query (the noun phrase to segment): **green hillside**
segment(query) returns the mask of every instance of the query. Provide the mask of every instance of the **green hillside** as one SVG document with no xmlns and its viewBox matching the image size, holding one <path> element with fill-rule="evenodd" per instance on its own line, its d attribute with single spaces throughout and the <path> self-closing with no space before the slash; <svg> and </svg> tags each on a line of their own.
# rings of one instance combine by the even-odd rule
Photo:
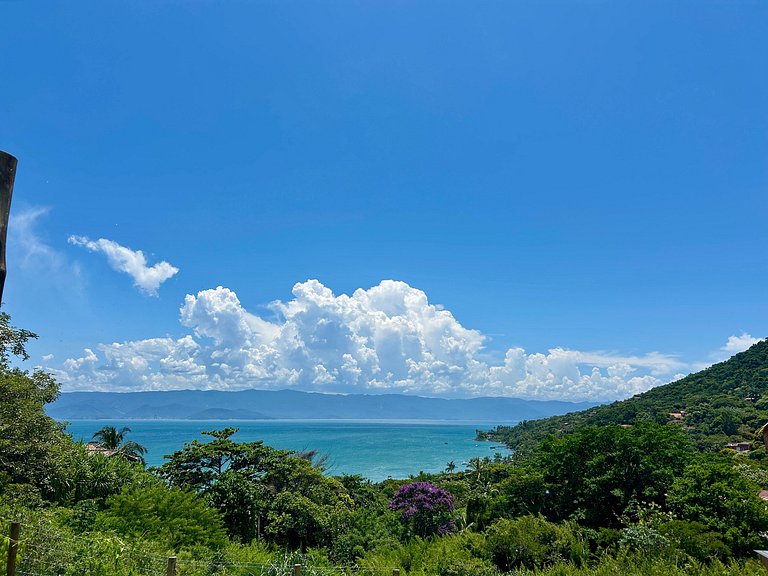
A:
<svg viewBox="0 0 768 576">
<path fill-rule="evenodd" d="M 551 434 L 561 434 L 575 431 L 585 426 L 596 426 L 612 424 L 631 425 L 640 422 L 653 422 L 680 426 L 689 433 L 701 450 L 720 450 L 730 443 L 756 440 L 754 432 L 768 421 L 768 341 L 763 340 L 728 360 L 674 382 L 658 387 L 629 399 L 582 411 L 535 421 L 525 421 L 513 427 L 501 426 L 480 436 L 487 439 L 504 443 L 513 448 L 524 450 Z"/>
</svg>

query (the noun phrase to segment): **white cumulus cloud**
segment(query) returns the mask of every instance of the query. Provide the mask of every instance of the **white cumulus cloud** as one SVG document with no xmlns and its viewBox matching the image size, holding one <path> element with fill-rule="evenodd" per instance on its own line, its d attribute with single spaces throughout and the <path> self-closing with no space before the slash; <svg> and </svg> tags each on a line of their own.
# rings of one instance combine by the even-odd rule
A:
<svg viewBox="0 0 768 576">
<path fill-rule="evenodd" d="M 741 335 L 733 335 L 728 338 L 724 345 L 717 350 L 708 355 L 707 359 L 704 361 L 693 363 L 691 367 L 693 371 L 697 371 L 705 369 L 715 363 L 724 361 L 736 354 L 744 351 L 753 345 L 761 341 L 761 339 L 754 337 L 747 333 L 742 331 Z"/>
<path fill-rule="evenodd" d="M 760 341 L 760 339 L 756 338 L 745 332 L 742 332 L 742 334 L 738 336 L 734 335 L 729 337 L 725 345 L 720 349 L 731 355 L 744 351 L 753 345 Z"/>
<path fill-rule="evenodd" d="M 162 261 L 152 266 L 148 266 L 146 257 L 141 250 L 133 250 L 108 239 L 101 238 L 94 241 L 86 237 L 73 235 L 68 238 L 68 242 L 74 245 L 84 247 L 90 251 L 104 254 L 109 264 L 114 270 L 128 274 L 133 278 L 135 286 L 145 293 L 156 297 L 158 289 L 162 283 L 176 274 L 180 270 L 166 261 Z"/>
<path fill-rule="evenodd" d="M 675 356 L 657 352 L 635 355 L 553 348 L 544 353 L 529 353 L 521 348 L 510 348 L 503 359 L 493 363 L 484 350 L 485 338 L 480 332 L 463 327 L 449 311 L 430 303 L 425 293 L 402 282 L 387 280 L 369 289 L 359 289 L 350 295 L 336 295 L 316 279 L 294 285 L 292 299 L 273 302 L 270 307 L 274 317 L 269 320 L 245 310 L 234 291 L 221 287 L 186 296 L 180 311 L 180 323 L 191 332 L 180 339 L 162 338 L 99 345 L 79 358 L 67 360 L 57 374 L 66 389 L 131 390 L 198 388 L 212 389 L 289 388 L 329 392 L 394 392 L 447 397 L 508 396 L 543 399 L 606 400 L 624 398 L 680 377 L 692 367 Z"/>
</svg>

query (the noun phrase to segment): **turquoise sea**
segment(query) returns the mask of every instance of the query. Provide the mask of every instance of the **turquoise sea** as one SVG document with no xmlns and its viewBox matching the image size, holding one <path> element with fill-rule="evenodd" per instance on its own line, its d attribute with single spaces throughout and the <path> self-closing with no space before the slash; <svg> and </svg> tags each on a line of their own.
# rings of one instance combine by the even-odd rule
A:
<svg viewBox="0 0 768 576">
<path fill-rule="evenodd" d="M 71 421 L 67 429 L 75 440 L 89 441 L 94 432 L 105 426 L 128 427 L 132 430 L 126 437 L 145 446 L 149 450 L 145 457 L 149 466 L 160 466 L 164 461 L 163 456 L 182 448 L 184 443 L 194 440 L 207 441 L 210 437 L 202 435 L 200 431 L 234 427 L 240 430 L 233 438 L 239 441 L 262 440 L 266 444 L 276 448 L 300 451 L 314 449 L 328 456 L 328 474 L 359 474 L 374 481 L 381 481 L 389 477 L 403 479 L 421 472 L 437 472 L 445 469 L 447 462 L 453 461 L 459 471 L 470 458 L 509 454 L 509 450 L 500 445 L 476 441 L 475 434 L 476 429 L 487 430 L 499 424 L 512 424 L 513 422 L 400 421 L 296 420 L 240 421 L 94 420 Z"/>
</svg>

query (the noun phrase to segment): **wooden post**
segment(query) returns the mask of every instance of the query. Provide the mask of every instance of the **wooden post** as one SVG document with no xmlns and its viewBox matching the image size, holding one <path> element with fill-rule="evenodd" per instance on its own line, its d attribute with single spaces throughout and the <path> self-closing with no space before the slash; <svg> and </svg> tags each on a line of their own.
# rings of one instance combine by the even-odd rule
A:
<svg viewBox="0 0 768 576">
<path fill-rule="evenodd" d="M 400 576 L 401 572 L 400 573 L 400 569 L 395 568 L 394 570 L 393 568 L 392 576 Z"/>
<path fill-rule="evenodd" d="M 168 557 L 167 562 L 167 576 L 175 576 L 177 575 L 176 566 L 176 562 L 177 558 L 174 556 L 170 557 Z"/>
<path fill-rule="evenodd" d="M 12 522 L 10 529 L 10 538 L 7 559 L 7 576 L 16 576 L 16 559 L 20 534 L 20 522 Z"/>
<path fill-rule="evenodd" d="M 292 572 L 293 576 L 301 576 L 301 573 L 302 569 L 301 564 L 294 564 L 293 566 L 293 570 Z"/>
<path fill-rule="evenodd" d="M 13 156 L 0 150 L 0 306 L 2 302 L 2 297 L 6 274 L 6 240 L 11 200 L 17 165 L 17 159 Z"/>
</svg>

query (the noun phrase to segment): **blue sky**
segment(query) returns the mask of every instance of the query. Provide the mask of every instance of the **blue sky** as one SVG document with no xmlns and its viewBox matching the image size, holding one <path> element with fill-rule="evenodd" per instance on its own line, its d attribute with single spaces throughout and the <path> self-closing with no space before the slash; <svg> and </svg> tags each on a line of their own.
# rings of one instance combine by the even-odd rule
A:
<svg viewBox="0 0 768 576">
<path fill-rule="evenodd" d="M 31 363 L 54 371 L 64 389 L 275 388 L 465 396 L 492 394 L 601 400 L 623 397 L 719 360 L 766 335 L 768 172 L 768 5 L 763 1 L 599 2 L 595 1 L 433 2 L 29 2 L 0 0 L 0 51 L 5 54 L 0 95 L 0 148 L 19 157 L 8 248 L 8 276 L 3 306 L 16 324 L 39 332 Z"/>
</svg>

